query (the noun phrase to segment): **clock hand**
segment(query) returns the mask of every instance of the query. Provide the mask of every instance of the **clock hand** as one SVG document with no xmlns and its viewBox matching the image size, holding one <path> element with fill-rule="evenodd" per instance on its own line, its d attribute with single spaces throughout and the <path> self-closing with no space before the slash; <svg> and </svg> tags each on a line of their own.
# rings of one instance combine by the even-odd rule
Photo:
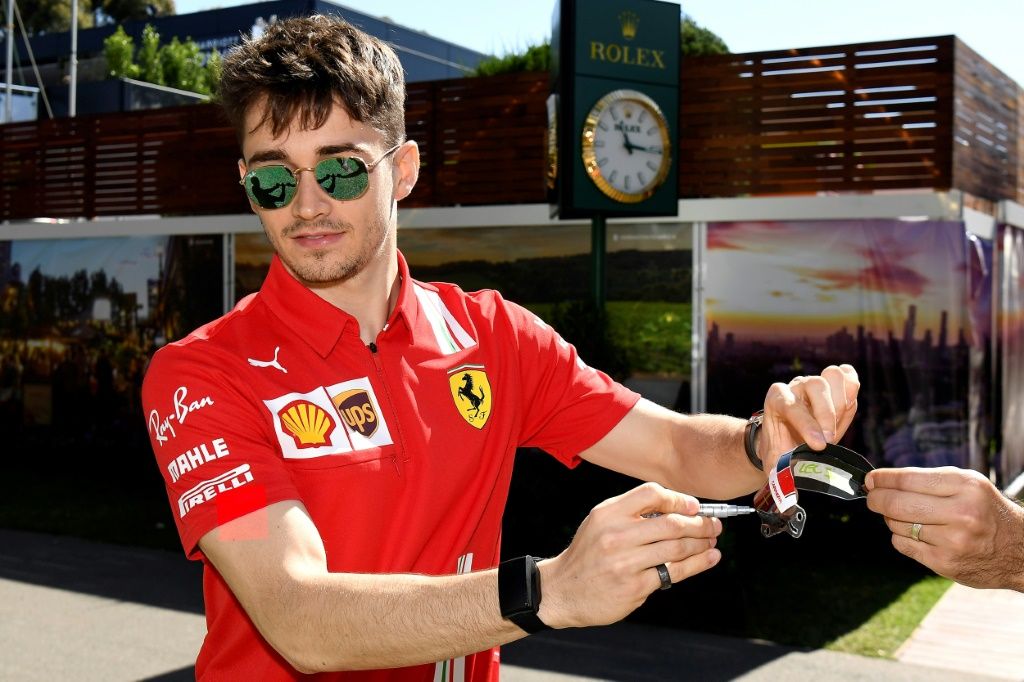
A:
<svg viewBox="0 0 1024 682">
<path fill-rule="evenodd" d="M 634 149 L 639 149 L 631 143 L 625 130 L 622 130 L 623 135 L 625 143 L 624 145 L 627 151 L 631 155 Z"/>
</svg>

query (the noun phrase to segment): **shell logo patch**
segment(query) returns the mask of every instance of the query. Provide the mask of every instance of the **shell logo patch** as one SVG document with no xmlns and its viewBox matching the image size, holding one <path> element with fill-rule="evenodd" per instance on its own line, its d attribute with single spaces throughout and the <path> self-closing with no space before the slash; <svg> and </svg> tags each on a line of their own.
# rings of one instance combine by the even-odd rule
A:
<svg viewBox="0 0 1024 682">
<path fill-rule="evenodd" d="M 371 383 L 366 376 L 326 386 L 317 386 L 306 392 L 291 392 L 263 401 L 271 415 L 282 457 L 286 459 L 310 459 L 376 449 L 393 445 L 386 418 L 374 394 Z"/>
<path fill-rule="evenodd" d="M 367 390 L 360 388 L 348 390 L 332 397 L 332 401 L 349 427 L 368 438 L 372 436 L 379 426 L 379 420 Z"/>
<path fill-rule="evenodd" d="M 492 407 L 492 392 L 488 377 L 482 365 L 463 365 L 449 371 L 449 384 L 455 408 L 466 422 L 477 429 L 482 429 L 488 420 Z"/>
<path fill-rule="evenodd" d="M 335 421 L 323 408 L 306 400 L 297 400 L 283 407 L 278 413 L 283 428 L 295 441 L 296 447 L 301 449 L 320 446 L 329 443 L 331 434 L 335 427 Z"/>
</svg>

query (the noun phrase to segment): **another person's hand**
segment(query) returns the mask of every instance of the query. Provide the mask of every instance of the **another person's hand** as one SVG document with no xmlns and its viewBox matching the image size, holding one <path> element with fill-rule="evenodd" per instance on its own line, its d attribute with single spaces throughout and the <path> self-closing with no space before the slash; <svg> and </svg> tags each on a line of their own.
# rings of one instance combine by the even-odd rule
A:
<svg viewBox="0 0 1024 682">
<path fill-rule="evenodd" d="M 892 534 L 892 544 L 898 551 L 930 568 L 937 573 L 971 587 L 986 588 L 1006 588 L 1024 591 L 1024 509 L 1006 497 L 980 472 L 952 467 L 880 469 L 869 472 L 866 483 L 869 508 L 883 515 Z"/>
<path fill-rule="evenodd" d="M 699 502 L 693 497 L 667 489 L 655 483 L 646 483 L 622 495 L 607 500 L 596 506 L 582 523 L 569 547 L 556 557 L 540 562 L 542 599 L 539 618 L 552 627 L 574 627 L 609 624 L 620 620 L 634 610 L 662 586 L 657 566 L 664 563 L 674 583 L 716 566 L 722 554 L 714 548 L 722 527 L 720 519 L 696 517 Z"/>
<path fill-rule="evenodd" d="M 767 472 L 774 466 L 780 456 L 803 442 L 813 449 L 821 450 L 829 443 L 836 443 L 844 434 L 855 416 L 860 383 L 856 370 L 849 364 L 828 366 L 820 375 L 796 377 L 787 384 L 779 382 L 772 385 L 765 398 L 763 419 L 757 450 Z"/>
</svg>

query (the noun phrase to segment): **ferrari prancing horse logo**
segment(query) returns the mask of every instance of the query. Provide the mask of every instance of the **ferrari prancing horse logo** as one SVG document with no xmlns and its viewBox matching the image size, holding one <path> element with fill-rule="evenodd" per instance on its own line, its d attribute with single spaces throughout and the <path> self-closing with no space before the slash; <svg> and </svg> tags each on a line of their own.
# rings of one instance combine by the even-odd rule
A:
<svg viewBox="0 0 1024 682">
<path fill-rule="evenodd" d="M 492 401 L 492 393 L 488 378 L 482 365 L 464 365 L 449 371 L 449 384 L 455 406 L 461 416 L 472 426 L 478 429 L 482 429 L 490 416 Z"/>
</svg>

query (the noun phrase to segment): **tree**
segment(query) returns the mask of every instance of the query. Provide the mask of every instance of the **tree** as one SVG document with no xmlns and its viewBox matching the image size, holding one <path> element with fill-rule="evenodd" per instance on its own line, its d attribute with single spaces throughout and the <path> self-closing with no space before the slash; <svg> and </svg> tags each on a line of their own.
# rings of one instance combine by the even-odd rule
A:
<svg viewBox="0 0 1024 682">
<path fill-rule="evenodd" d="M 160 85 L 165 85 L 164 71 L 160 53 L 160 35 L 151 24 L 146 24 L 144 28 L 141 43 L 136 56 L 136 62 L 139 68 L 139 78 L 144 81 Z"/>
<path fill-rule="evenodd" d="M 703 56 L 721 54 L 728 54 L 729 50 L 726 44 L 721 38 L 711 31 L 698 25 L 691 17 L 684 17 L 680 27 L 681 51 L 682 56 Z"/>
<path fill-rule="evenodd" d="M 217 95 L 222 65 L 222 60 L 219 51 L 213 49 L 208 57 L 203 71 L 202 88 L 198 92 L 211 95 L 215 97 Z"/>
<path fill-rule="evenodd" d="M 160 59 L 166 84 L 176 88 L 196 92 L 203 82 L 202 72 L 203 64 L 202 56 L 196 43 L 189 38 L 183 43 L 175 36 L 170 43 L 164 46 L 160 51 Z"/>
<path fill-rule="evenodd" d="M 175 5 L 174 0 L 93 0 L 92 4 L 95 11 L 100 12 L 114 22 L 120 24 L 126 21 L 147 19 L 159 16 L 175 15 Z"/>
<path fill-rule="evenodd" d="M 488 56 L 479 63 L 473 72 L 474 76 L 491 76 L 506 73 L 511 73 L 535 71 L 546 71 L 550 69 L 551 61 L 551 54 L 550 43 L 545 42 L 538 45 L 527 46 L 526 51 L 519 53 L 511 53 L 500 57 Z"/>
<path fill-rule="evenodd" d="M 67 0 L 32 0 L 28 2 L 18 2 L 17 8 L 20 13 L 26 30 L 29 34 L 68 31 L 71 24 L 71 3 Z M 86 1 L 80 9 L 78 16 L 79 28 L 89 28 L 93 26 L 93 17 L 89 10 L 89 6 Z M 2 3 L 6 8 L 6 0 Z"/>
<path fill-rule="evenodd" d="M 117 30 L 104 40 L 104 53 L 109 74 L 114 77 L 138 78 L 139 74 L 139 67 L 133 62 L 134 44 L 132 37 L 127 35 L 122 26 L 118 26 Z"/>
<path fill-rule="evenodd" d="M 211 52 L 204 66 L 204 58 L 197 43 L 188 37 L 183 43 L 176 37 L 161 47 L 159 34 L 152 25 L 146 24 L 143 29 L 142 44 L 136 52 L 133 39 L 120 27 L 104 41 L 104 49 L 109 74 L 114 77 L 127 77 L 207 95 L 215 94 L 222 64 L 220 55 L 215 49 Z"/>
<path fill-rule="evenodd" d="M 490 76 L 498 74 L 549 70 L 551 65 L 551 51 L 549 41 L 536 45 L 530 45 L 523 51 L 504 55 L 500 57 L 490 56 L 482 60 L 471 73 L 475 76 Z M 728 47 L 722 39 L 711 31 L 700 26 L 689 17 L 684 17 L 680 25 L 680 48 L 682 56 L 699 56 L 729 53 Z"/>
</svg>

